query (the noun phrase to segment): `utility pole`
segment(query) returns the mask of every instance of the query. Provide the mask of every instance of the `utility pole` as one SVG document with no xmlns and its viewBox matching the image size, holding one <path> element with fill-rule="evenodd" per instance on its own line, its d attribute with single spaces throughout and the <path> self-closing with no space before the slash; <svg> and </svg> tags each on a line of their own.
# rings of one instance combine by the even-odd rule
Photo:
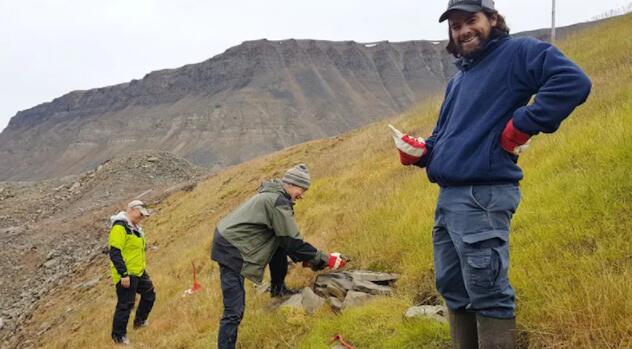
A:
<svg viewBox="0 0 632 349">
<path fill-rule="evenodd" d="M 552 18 L 551 35 L 550 40 L 552 44 L 554 44 L 556 40 L 556 0 L 552 0 Z"/>
</svg>

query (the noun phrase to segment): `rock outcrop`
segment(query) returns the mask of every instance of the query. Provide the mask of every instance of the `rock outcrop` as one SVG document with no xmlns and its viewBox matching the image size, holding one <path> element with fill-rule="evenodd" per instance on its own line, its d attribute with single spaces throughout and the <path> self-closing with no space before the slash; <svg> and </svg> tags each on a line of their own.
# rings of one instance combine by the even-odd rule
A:
<svg viewBox="0 0 632 349">
<path fill-rule="evenodd" d="M 85 172 L 123 150 L 142 149 L 169 151 L 196 164 L 211 168 L 221 168 L 304 141 L 336 135 L 398 113 L 429 96 L 439 92 L 455 69 L 441 42 L 424 41 L 363 43 L 307 40 L 291 40 L 277 41 L 260 40 L 246 42 L 206 61 L 177 68 L 152 72 L 141 79 L 118 85 L 84 91 L 74 91 L 54 100 L 16 114 L 0 136 L 0 180 L 37 180 Z"/>
<path fill-rule="evenodd" d="M 360 305 L 377 295 L 388 296 L 392 295 L 392 288 L 399 277 L 397 274 L 385 273 L 361 270 L 348 271 L 322 274 L 318 276 L 312 288 L 308 287 L 304 288 L 302 292 L 294 295 L 279 306 L 303 309 L 307 313 L 312 314 L 327 302 L 334 311 L 340 311 Z"/>
</svg>

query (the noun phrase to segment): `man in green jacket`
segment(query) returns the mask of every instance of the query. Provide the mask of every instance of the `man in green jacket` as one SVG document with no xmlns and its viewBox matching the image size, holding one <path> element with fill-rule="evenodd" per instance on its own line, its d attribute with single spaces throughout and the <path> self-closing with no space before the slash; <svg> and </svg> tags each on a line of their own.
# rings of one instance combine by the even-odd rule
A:
<svg viewBox="0 0 632 349">
<path fill-rule="evenodd" d="M 128 204 L 128 208 L 111 217 L 111 228 L 109 238 L 109 255 L 111 260 L 110 265 L 113 281 L 116 287 L 117 303 L 113 319 L 112 339 L 115 343 L 128 345 L 129 341 L 126 335 L 129 316 L 134 305 L 136 293 L 142 295 L 135 316 L 134 329 L 147 326 L 147 319 L 155 300 L 155 293 L 153 285 L 145 269 L 146 265 L 146 253 L 147 245 L 144 233 L 139 224 L 142 219 L 150 214 L 140 200 L 134 200 Z"/>
<path fill-rule="evenodd" d="M 217 225 L 212 246 L 211 258 L 219 263 L 224 307 L 224 312 L 220 324 L 218 336 L 218 349 L 236 348 L 237 330 L 243 316 L 245 301 L 244 277 L 256 283 L 261 283 L 266 265 L 270 265 L 271 277 L 271 296 L 282 296 L 292 292 L 285 287 L 284 279 L 287 273 L 287 256 L 296 262 L 301 261 L 316 271 L 328 267 L 334 271 L 345 266 L 345 260 L 337 253 L 328 254 L 318 250 L 308 243 L 303 241 L 295 220 L 293 206 L 297 199 L 301 199 L 309 187 L 311 181 L 307 168 L 303 163 L 287 170 L 282 179 L 263 183 L 256 194 L 220 221 Z"/>
</svg>

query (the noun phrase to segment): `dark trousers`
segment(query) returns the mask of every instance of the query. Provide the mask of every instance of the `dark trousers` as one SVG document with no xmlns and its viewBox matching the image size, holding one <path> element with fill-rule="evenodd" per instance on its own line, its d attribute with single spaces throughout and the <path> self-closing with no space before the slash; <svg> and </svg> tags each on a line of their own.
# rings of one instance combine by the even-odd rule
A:
<svg viewBox="0 0 632 349">
<path fill-rule="evenodd" d="M 234 349 L 236 345 L 238 329 L 240 323 L 243 317 L 245 306 L 245 300 L 244 277 L 237 272 L 219 263 L 220 269 L 220 277 L 224 308 L 223 316 L 220 321 L 220 325 L 218 333 L 218 349 Z"/>
<path fill-rule="evenodd" d="M 116 285 L 117 303 L 114 314 L 113 323 L 112 336 L 119 338 L 126 335 L 127 331 L 127 326 L 130 314 L 134 306 L 136 293 L 140 294 L 141 298 L 136 312 L 134 321 L 137 323 L 147 320 L 149 314 L 154 304 L 156 295 L 153 284 L 146 272 L 140 277 L 130 276 L 130 288 L 124 288 L 119 281 Z"/>
<path fill-rule="evenodd" d="M 219 264 L 221 285 L 224 309 L 218 333 L 218 349 L 231 349 L 235 348 L 237 340 L 238 328 L 243 317 L 245 308 L 245 300 L 244 277 L 238 272 L 222 264 Z M 283 249 L 278 248 L 269 264 L 272 285 L 283 284 L 288 271 L 287 253 Z"/>
<path fill-rule="evenodd" d="M 288 272 L 288 257 L 287 253 L 283 249 L 279 247 L 276 251 L 269 263 L 269 267 L 271 278 L 271 285 L 283 285 L 286 276 Z"/>
</svg>

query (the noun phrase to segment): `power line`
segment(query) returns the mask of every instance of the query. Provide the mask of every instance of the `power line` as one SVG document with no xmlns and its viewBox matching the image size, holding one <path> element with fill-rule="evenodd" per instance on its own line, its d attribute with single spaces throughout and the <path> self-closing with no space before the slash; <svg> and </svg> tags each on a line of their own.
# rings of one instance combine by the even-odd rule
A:
<svg viewBox="0 0 632 349">
<path fill-rule="evenodd" d="M 551 29 L 551 35 L 550 39 L 551 43 L 555 43 L 556 39 L 556 0 L 552 0 L 552 10 Z"/>
</svg>

